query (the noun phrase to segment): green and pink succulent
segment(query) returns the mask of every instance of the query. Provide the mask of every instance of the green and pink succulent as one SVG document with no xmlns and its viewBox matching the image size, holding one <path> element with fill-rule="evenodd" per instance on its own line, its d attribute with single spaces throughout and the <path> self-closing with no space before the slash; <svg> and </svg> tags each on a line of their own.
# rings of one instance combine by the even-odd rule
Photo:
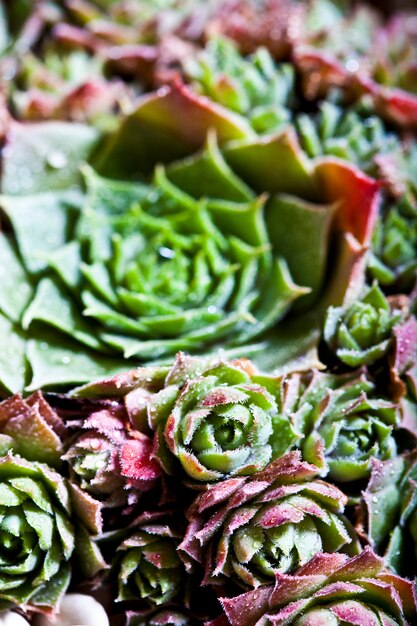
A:
<svg viewBox="0 0 417 626">
<path fill-rule="evenodd" d="M 249 478 L 233 478 L 215 485 L 197 497 L 188 510 L 189 525 L 179 549 L 205 568 L 204 584 L 221 584 L 227 577 L 246 587 L 257 588 L 274 581 L 276 573 L 292 573 L 320 552 L 330 552 L 342 550 L 357 551 L 350 525 L 343 513 L 348 498 L 333 485 L 318 479 L 319 469 L 302 461 L 300 452 L 293 452 L 284 456 Z"/>
<path fill-rule="evenodd" d="M 316 624 L 334 626 L 350 625 L 365 626 L 384 624 L 395 626 L 406 626 L 414 620 L 416 612 L 416 597 L 413 583 L 397 577 L 385 569 L 384 562 L 369 549 L 365 549 L 361 554 L 352 558 L 342 554 L 319 554 L 293 574 L 277 574 L 275 584 L 251 591 L 233 598 L 223 598 L 221 602 L 229 623 L 233 626 L 278 625 L 315 626 Z"/>
</svg>

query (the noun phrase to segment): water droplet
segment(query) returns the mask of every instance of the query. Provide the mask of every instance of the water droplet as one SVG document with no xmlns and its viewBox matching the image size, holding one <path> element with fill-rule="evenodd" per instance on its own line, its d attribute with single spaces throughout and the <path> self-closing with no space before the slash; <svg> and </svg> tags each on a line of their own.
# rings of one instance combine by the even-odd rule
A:
<svg viewBox="0 0 417 626">
<path fill-rule="evenodd" d="M 54 151 L 47 157 L 47 161 L 50 166 L 51 167 L 55 169 L 60 169 L 66 166 L 68 162 L 66 155 L 61 151 Z"/>
<path fill-rule="evenodd" d="M 354 72 L 358 71 L 359 67 L 359 62 L 355 59 L 348 59 L 345 64 L 345 66 L 348 72 L 354 73 Z"/>
<path fill-rule="evenodd" d="M 68 356 L 63 356 L 61 360 L 64 365 L 68 365 L 71 361 L 71 358 Z"/>
<path fill-rule="evenodd" d="M 372 502 L 376 504 L 378 503 L 378 498 L 377 496 L 373 496 L 372 498 Z"/>
<path fill-rule="evenodd" d="M 160 256 L 167 259 L 171 259 L 175 257 L 175 251 L 167 247 L 163 246 L 158 250 Z"/>
</svg>

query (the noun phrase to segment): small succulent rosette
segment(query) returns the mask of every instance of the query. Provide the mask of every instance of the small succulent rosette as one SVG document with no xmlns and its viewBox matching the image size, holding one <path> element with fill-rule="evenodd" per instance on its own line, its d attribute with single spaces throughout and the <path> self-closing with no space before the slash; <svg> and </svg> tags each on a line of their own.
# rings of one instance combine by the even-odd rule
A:
<svg viewBox="0 0 417 626">
<path fill-rule="evenodd" d="M 416 596 L 413 582 L 398 577 L 386 570 L 383 561 L 368 548 L 357 556 L 349 558 L 345 555 L 320 553 L 294 574 L 277 574 L 275 584 L 270 586 L 265 586 L 233 598 L 222 598 L 221 602 L 229 623 L 233 626 L 267 626 L 278 625 L 283 626 L 348 625 L 365 626 L 384 624 L 395 626 L 407 626 L 413 623 L 416 613 Z"/>
<path fill-rule="evenodd" d="M 205 567 L 204 584 L 221 584 L 226 577 L 244 587 L 257 587 L 274 581 L 277 572 L 290 573 L 297 569 L 323 550 L 329 552 L 344 550 L 354 553 L 360 548 L 352 538 L 354 534 L 348 521 L 342 514 L 348 498 L 336 487 L 318 479 L 318 468 L 302 461 L 300 452 L 291 452 L 249 478 L 232 478 L 212 486 L 196 498 L 188 512 L 189 525 L 179 550 Z"/>
<path fill-rule="evenodd" d="M 368 288 L 357 301 L 341 307 L 329 307 L 326 316 L 324 327 L 324 340 L 331 351 L 341 362 L 349 367 L 354 368 L 364 365 L 371 365 L 386 356 L 393 343 L 393 330 L 403 319 L 402 310 L 395 308 L 391 310 L 390 304 L 375 281 L 372 287 Z"/>
<path fill-rule="evenodd" d="M 410 576 L 414 575 L 417 562 L 417 505 L 416 496 L 417 474 L 417 457 L 415 449 L 412 453 L 394 458 L 390 461 L 374 461 L 372 474 L 367 488 L 364 493 L 362 513 L 359 517 L 358 531 L 365 532 L 365 538 L 377 553 L 382 555 L 387 565 L 393 570 L 402 575 Z"/>
<path fill-rule="evenodd" d="M 302 373 L 293 373 L 281 379 L 280 402 L 280 412 L 290 418 L 299 437 L 295 445 L 300 448 L 304 459 L 320 468 L 322 475 L 337 483 L 347 485 L 370 477 L 373 457 L 383 460 L 393 458 L 398 454 L 397 437 L 402 421 L 401 405 L 380 396 L 377 386 L 364 371 L 356 371 L 351 373 L 334 375 L 315 370 Z"/>
<path fill-rule="evenodd" d="M 153 607 L 168 603 L 174 599 L 184 600 L 186 581 L 186 571 L 177 551 L 181 538 L 181 533 L 176 527 L 180 521 L 174 519 L 172 513 L 161 511 L 157 512 L 144 512 L 132 523 L 127 536 L 117 547 L 117 555 L 112 568 L 117 578 L 118 594 L 115 602 L 135 600 L 144 600 Z"/>
<path fill-rule="evenodd" d="M 83 489 L 102 501 L 105 508 L 122 508 L 126 511 L 137 503 L 141 495 L 155 487 L 161 475 L 160 465 L 152 457 L 152 439 L 143 433 L 133 428 L 123 407 L 114 410 L 104 409 L 92 412 L 87 418 L 81 421 L 71 421 L 71 427 L 76 433 L 67 442 L 66 451 L 62 458 L 69 464 L 72 478 Z"/>
</svg>

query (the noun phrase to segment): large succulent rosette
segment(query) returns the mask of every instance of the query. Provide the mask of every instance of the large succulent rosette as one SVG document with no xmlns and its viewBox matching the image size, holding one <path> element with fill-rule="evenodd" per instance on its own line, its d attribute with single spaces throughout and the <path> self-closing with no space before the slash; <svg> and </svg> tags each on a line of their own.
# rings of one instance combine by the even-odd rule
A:
<svg viewBox="0 0 417 626">
<path fill-rule="evenodd" d="M 3 364 L 2 386 L 11 390 L 77 383 L 122 367 L 126 361 L 169 359 L 179 350 L 205 353 L 222 347 L 235 353 L 258 354 L 264 367 L 266 357 L 273 368 L 316 348 L 321 317 L 328 303 L 341 304 L 353 274 L 358 288 L 361 282 L 360 270 L 375 221 L 379 185 L 354 167 L 333 157 L 307 157 L 293 129 L 283 122 L 267 124 L 261 136 L 245 119 L 246 107 L 233 111 L 201 95 L 178 81 L 140 100 L 138 106 L 92 157 L 96 168 L 105 178 L 85 166 L 82 191 L 77 167 L 97 146 L 98 135 L 91 127 L 53 123 L 33 125 L 28 133 L 22 125 L 14 124 L 9 132 L 4 162 L 2 207 L 14 235 L 1 236 L 2 255 L 9 260 L 0 306 L 2 326 L 19 376 L 12 378 Z M 285 71 L 274 70 L 272 59 L 259 56 L 260 73 L 274 75 L 278 85 L 288 80 Z M 337 262 L 325 289 L 330 250 L 337 250 Z M 256 85 L 247 87 L 250 109 L 257 110 Z M 115 179 L 152 175 L 142 184 Z M 50 238 L 48 255 L 37 244 L 46 236 Z M 275 97 L 267 90 L 265 107 L 271 107 Z M 23 166 L 26 174 L 24 188 L 18 183 Z M 290 312 L 301 318 L 287 327 Z M 61 148 L 71 134 L 71 150 Z M 354 212 L 357 202 L 362 206 L 360 217 Z M 155 166 L 158 161 L 170 162 L 167 167 Z M 18 292 L 12 288 L 16 281 L 22 284 Z M 264 345 L 272 345 L 265 356 Z"/>
<path fill-rule="evenodd" d="M 233 478 L 213 486 L 209 491 L 198 496 L 188 511 L 189 525 L 180 549 L 205 567 L 205 584 L 219 584 L 227 577 L 245 586 L 255 587 L 274 581 L 276 572 L 289 573 L 303 565 L 317 553 L 323 551 L 330 552 L 348 548 L 352 541 L 348 522 L 341 514 L 347 501 L 343 493 L 333 485 L 317 479 L 318 468 L 301 461 L 299 453 L 293 452 L 274 462 L 250 478 Z"/>
<path fill-rule="evenodd" d="M 264 586 L 258 589 L 233 598 L 223 598 L 221 601 L 228 620 L 232 626 L 246 626 L 278 624 L 286 625 L 311 626 L 318 624 L 361 626 L 388 624 L 403 626 L 411 624 L 415 617 L 416 601 L 413 583 L 399 578 L 386 570 L 383 561 L 367 548 L 359 555 L 350 559 L 342 554 L 319 554 L 293 575 L 277 574 L 275 586 Z"/>
</svg>

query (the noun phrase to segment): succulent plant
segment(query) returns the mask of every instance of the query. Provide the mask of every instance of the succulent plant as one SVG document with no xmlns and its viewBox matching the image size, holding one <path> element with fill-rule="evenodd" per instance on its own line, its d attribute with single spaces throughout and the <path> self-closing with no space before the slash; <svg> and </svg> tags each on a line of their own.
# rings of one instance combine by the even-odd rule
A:
<svg viewBox="0 0 417 626">
<path fill-rule="evenodd" d="M 393 329 L 402 319 L 402 312 L 397 309 L 391 311 L 389 303 L 376 282 L 371 287 L 367 289 L 358 300 L 344 307 L 328 307 L 324 328 L 324 339 L 331 350 L 339 360 L 350 367 L 355 367 L 372 364 L 386 355 L 393 343 Z"/>
<path fill-rule="evenodd" d="M 117 412 L 104 409 L 93 413 L 80 424 L 72 422 L 71 426 L 76 428 L 76 434 L 69 441 L 66 452 L 62 458 L 69 463 L 71 470 L 71 477 L 83 489 L 102 501 L 105 507 L 130 507 L 138 501 L 140 494 L 153 488 L 161 474 L 160 466 L 152 457 L 152 440 L 144 434 L 130 427 L 126 417 Z"/>
<path fill-rule="evenodd" d="M 389 567 L 400 574 L 412 576 L 415 570 L 417 559 L 417 509 L 416 494 L 417 472 L 417 458 L 415 450 L 410 454 L 397 457 L 389 461 L 382 462 L 377 460 L 373 461 L 373 471 L 363 499 L 364 515 L 360 520 L 364 526 L 367 539 L 375 551 L 382 556 Z"/>
<path fill-rule="evenodd" d="M 41 461 L 55 467 L 60 467 L 63 450 L 62 441 L 66 433 L 66 426 L 59 416 L 46 401 L 41 392 L 37 392 L 24 399 L 20 394 L 12 396 L 0 403 L 0 432 L 1 454 L 5 455 L 10 450 L 30 461 Z"/>
<path fill-rule="evenodd" d="M 372 255 L 369 262 L 369 270 L 373 278 L 377 279 L 380 285 L 385 288 L 394 288 L 404 291 L 411 290 L 414 285 L 417 268 L 417 210 L 404 200 L 398 206 L 390 207 L 383 219 L 379 220 L 374 234 Z"/>
<path fill-rule="evenodd" d="M 196 148 L 204 142 L 210 125 L 219 135 L 210 134 L 202 152 L 154 170 L 153 185 L 103 179 L 90 169 L 84 169 L 86 192 L 59 190 L 80 180 L 74 170 L 78 153 L 85 158 L 97 138 L 87 127 L 58 125 L 63 137 L 77 136 L 75 155 L 70 158 L 52 147 L 46 127 L 39 125 L 28 136 L 17 124 L 11 137 L 4 172 L 2 206 L 12 226 L 17 245 L 3 233 L 0 243 L 2 254 L 10 261 L 0 301 L 0 325 L 8 339 L 19 375 L 12 378 L 5 363 L 1 377 L 5 388 L 17 392 L 30 382 L 29 388 L 77 383 L 123 368 L 127 359 L 169 359 L 178 349 L 206 353 L 220 347 L 245 353 L 241 346 L 261 353 L 261 341 L 269 330 L 274 331 L 289 311 L 310 310 L 322 298 L 329 248 L 337 240 L 341 251 L 335 271 L 336 276 L 326 292 L 326 301 L 339 303 L 359 257 L 364 255 L 376 215 L 377 183 L 350 166 L 332 158 L 309 162 L 291 128 L 265 138 L 256 136 L 243 117 L 202 99 L 181 84 L 143 99 L 137 111 L 124 121 L 109 145 L 100 152 L 98 168 L 119 177 L 121 165 L 149 172 L 170 135 L 171 111 L 177 109 L 182 121 L 174 132 L 188 133 L 183 112 L 188 110 L 196 121 Z M 45 150 L 44 157 L 57 166 L 60 177 L 51 175 L 49 162 L 30 180 L 36 195 L 16 195 L 14 170 L 28 155 L 21 142 L 31 141 L 31 151 Z M 156 132 L 152 159 L 117 157 L 122 145 L 125 156 L 130 152 L 130 125 L 150 114 L 153 120 L 146 132 L 149 139 Z M 55 240 L 46 257 L 39 247 L 42 210 L 49 214 L 48 231 Z M 272 162 L 279 157 L 286 165 L 277 178 L 275 170 L 258 165 Z M 289 342 L 295 352 L 312 336 L 308 327 L 301 338 Z M 39 192 L 38 182 L 58 185 L 57 191 Z M 318 326 L 323 307 L 322 303 L 308 323 Z M 355 217 L 356 202 L 365 197 L 360 219 Z M 148 153 L 139 122 L 138 143 Z M 27 203 L 35 223 L 28 229 Z M 13 289 L 16 279 L 23 287 L 18 293 Z M 308 230 L 308 248 L 301 234 Z M 240 138 L 245 141 L 231 144 L 227 141 Z"/>
<path fill-rule="evenodd" d="M 180 535 L 173 527 L 178 521 L 171 523 L 170 516 L 161 511 L 153 513 L 145 512 L 133 523 L 128 536 L 118 547 L 115 567 L 118 581 L 118 596 L 116 601 L 135 600 L 143 599 L 152 605 L 161 605 L 168 602 L 184 593 L 185 577 L 185 569 L 177 552 L 177 548 L 180 540 Z"/>
<path fill-rule="evenodd" d="M 279 416 L 275 395 L 277 385 L 276 378 L 258 375 L 252 364 L 247 359 L 228 362 L 220 359 L 206 360 L 179 355 L 165 381 L 165 388 L 151 398 L 148 405 L 148 413 L 151 417 L 151 426 L 157 430 L 157 444 L 155 453 L 166 470 L 171 473 L 178 472 L 180 466 L 173 463 L 175 458 L 180 462 L 183 472 L 196 481 L 215 481 L 234 475 L 250 475 L 265 467 L 269 462 L 285 453 L 292 445 L 296 437 L 288 419 Z"/>
<path fill-rule="evenodd" d="M 320 468 L 321 474 L 338 483 L 348 483 L 370 477 L 373 457 L 383 460 L 397 456 L 397 430 L 401 422 L 400 405 L 380 395 L 377 387 L 364 372 L 355 372 L 335 375 L 315 370 L 302 373 L 294 373 L 281 377 L 279 397 L 279 408 L 280 414 L 289 418 L 299 438 L 295 445 L 300 448 L 304 459 Z"/>
<path fill-rule="evenodd" d="M 294 71 L 290 64 L 277 65 L 266 48 L 258 48 L 250 57 L 243 57 L 232 42 L 224 38 L 215 38 L 210 40 L 204 50 L 196 57 L 187 58 L 183 61 L 185 78 L 191 81 L 194 89 L 229 109 L 247 117 L 255 130 L 260 133 L 275 132 L 281 129 L 290 121 L 291 111 L 294 107 Z"/>
<path fill-rule="evenodd" d="M 226 577 L 244 586 L 255 587 L 274 581 L 276 572 L 290 573 L 306 563 L 317 553 L 322 551 L 331 552 L 351 548 L 352 552 L 359 548 L 352 540 L 349 524 L 342 514 L 348 498 L 336 487 L 317 478 L 320 469 L 302 461 L 300 452 L 291 452 L 249 478 L 233 478 L 215 485 L 197 497 L 188 510 L 189 525 L 179 549 L 206 567 L 204 584 L 219 584 Z"/>
<path fill-rule="evenodd" d="M 85 575 L 92 576 L 101 568 L 105 566 L 97 547 L 91 540 L 90 534 L 100 532 L 100 511 L 99 504 L 72 486 L 59 474 L 46 465 L 35 461 L 30 462 L 10 452 L 0 459 L 1 520 L 1 566 L 0 601 L 3 609 L 13 605 L 49 612 L 55 609 L 70 583 L 72 562 L 78 552 L 80 566 Z"/>
<path fill-rule="evenodd" d="M 319 111 L 313 114 L 301 113 L 295 116 L 294 122 L 300 137 L 302 146 L 309 156 L 313 158 L 322 155 L 333 155 L 344 160 L 358 164 L 362 170 L 379 179 L 378 162 L 382 154 L 401 154 L 402 149 L 398 136 L 394 133 L 388 131 L 382 120 L 365 107 L 355 106 L 345 107 L 341 103 L 325 100 L 319 104 Z"/>
<path fill-rule="evenodd" d="M 399 578 L 386 570 L 383 561 L 368 548 L 357 556 L 348 559 L 347 555 L 319 553 L 292 575 L 277 573 L 275 585 L 265 586 L 233 598 L 222 598 L 221 603 L 231 626 L 254 626 L 260 624 L 267 626 L 274 624 L 305 626 L 312 626 L 316 624 L 369 626 L 383 623 L 395 626 L 406 626 L 414 620 L 416 612 L 416 599 L 412 581 Z"/>
</svg>

